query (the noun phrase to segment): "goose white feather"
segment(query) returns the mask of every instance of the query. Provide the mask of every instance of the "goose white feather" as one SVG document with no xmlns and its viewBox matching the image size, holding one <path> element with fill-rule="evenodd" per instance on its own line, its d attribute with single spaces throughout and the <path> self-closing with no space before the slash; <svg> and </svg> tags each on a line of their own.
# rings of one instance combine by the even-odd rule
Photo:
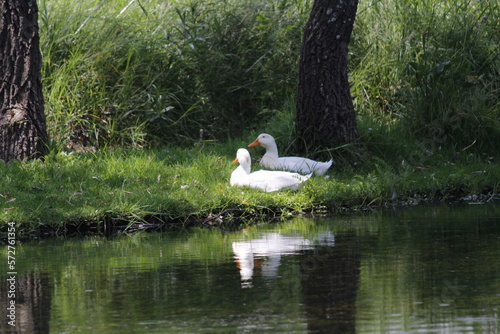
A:
<svg viewBox="0 0 500 334">
<path fill-rule="evenodd" d="M 251 173 L 251 160 L 250 153 L 244 147 L 237 150 L 237 156 L 233 163 L 239 163 L 239 166 L 231 173 L 230 184 L 232 186 L 248 187 L 267 192 L 271 192 L 281 190 L 297 190 L 301 188 L 304 182 L 310 178 L 312 174 L 304 176 L 297 173 L 286 172 L 282 171 L 271 171 L 261 170 Z"/>
<path fill-rule="evenodd" d="M 278 149 L 275 140 L 271 135 L 262 132 L 255 141 L 248 145 L 248 147 L 252 147 L 260 145 L 266 149 L 266 152 L 259 162 L 261 166 L 274 170 L 286 170 L 303 173 L 304 174 L 314 173 L 319 176 L 325 174 L 332 164 L 332 160 L 325 162 L 321 162 L 301 157 L 278 157 Z"/>
</svg>

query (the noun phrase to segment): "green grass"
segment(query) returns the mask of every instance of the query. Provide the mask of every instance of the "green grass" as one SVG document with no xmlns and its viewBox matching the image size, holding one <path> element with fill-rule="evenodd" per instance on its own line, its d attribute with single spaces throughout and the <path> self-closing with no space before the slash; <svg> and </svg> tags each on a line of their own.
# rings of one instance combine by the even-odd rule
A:
<svg viewBox="0 0 500 334">
<path fill-rule="evenodd" d="M 125 145 L 138 147 L 161 143 L 191 143 L 199 139 L 199 130 L 203 128 L 205 137 L 211 139 L 223 139 L 234 136 L 244 130 L 242 119 L 255 123 L 262 119 L 262 109 L 276 109 L 282 106 L 284 98 L 295 91 L 295 80 L 297 53 L 300 47 L 301 30 L 308 11 L 308 3 L 302 0 L 258 2 L 248 0 L 204 1 L 136 1 L 127 7 L 130 1 L 59 1 L 41 0 L 40 5 L 41 46 L 44 57 L 43 77 L 49 130 L 57 146 L 75 143 L 86 146 Z"/>
<path fill-rule="evenodd" d="M 359 209 L 391 203 L 414 203 L 423 199 L 444 200 L 470 194 L 494 194 L 500 192 L 500 166 L 473 155 L 468 155 L 460 161 L 445 161 L 442 155 L 433 158 L 423 167 L 407 164 L 393 165 L 374 157 L 364 161 L 354 168 L 332 167 L 328 178 L 312 177 L 301 191 L 268 193 L 229 186 L 229 177 L 236 165 L 232 164 L 236 148 L 244 146 L 253 140 L 254 135 L 224 144 L 211 142 L 199 143 L 188 149 L 169 147 L 151 150 L 134 150 L 110 149 L 92 153 L 51 153 L 45 161 L 15 162 L 0 165 L 0 173 L 5 176 L 0 180 L 0 219 L 2 230 L 6 230 L 8 222 L 16 222 L 19 237 L 36 235 L 43 231 L 64 233 L 66 228 L 99 224 L 108 221 L 131 223 L 150 222 L 183 226 L 201 223 L 222 213 L 222 220 L 211 219 L 211 223 L 228 227 L 261 219 L 277 218 L 282 219 L 297 213 L 334 213 L 349 209 Z M 257 149 L 251 149 L 255 159 L 263 153 Z"/>
<path fill-rule="evenodd" d="M 343 207 L 358 208 L 391 202 L 411 202 L 422 198 L 443 199 L 469 194 L 499 193 L 500 90 L 499 3 L 494 1 L 479 1 L 439 3 L 419 0 L 361 0 L 350 46 L 350 80 L 364 152 L 352 154 L 354 161 L 338 157 L 328 179 L 314 177 L 300 192 L 265 193 L 229 187 L 228 182 L 236 149 L 248 145 L 261 131 L 275 135 L 282 155 L 294 155 L 296 82 L 302 31 L 309 16 L 312 0 L 273 0 L 262 2 L 250 0 L 105 1 L 39 0 L 42 60 L 42 74 L 51 152 L 44 161 L 0 163 L 0 221 L 4 230 L 7 222 L 15 222 L 27 236 L 44 230 L 63 231 L 65 226 L 109 222 L 174 222 L 184 226 L 225 212 L 223 221 L 262 217 L 284 217 L 293 212 L 339 212 Z M 254 159 L 262 154 L 260 147 L 250 150 Z M 333 152 L 312 152 L 327 157 Z"/>
<path fill-rule="evenodd" d="M 436 150 L 441 146 L 453 146 L 459 150 L 471 145 L 487 150 L 494 149 L 500 139 L 500 93 L 499 4 L 495 2 L 482 2 L 472 1 L 435 4 L 428 1 L 413 0 L 409 1 L 373 0 L 360 2 L 359 13 L 351 47 L 352 92 L 355 98 L 356 108 L 361 118 L 380 123 L 392 131 L 392 135 L 399 138 L 422 141 L 431 150 Z"/>
<path fill-rule="evenodd" d="M 245 0 L 206 1 L 196 0 L 160 1 L 62 1 L 40 0 L 41 46 L 44 59 L 42 72 L 49 132 L 55 148 L 123 146 L 140 148 L 166 144 L 190 145 L 199 140 L 201 128 L 205 139 L 225 140 L 265 126 L 295 98 L 298 63 L 303 28 L 309 16 L 311 0 L 275 0 L 260 2 Z M 500 102 L 499 3 L 492 1 L 451 2 L 439 4 L 418 0 L 369 0 L 360 3 L 350 46 L 350 65 L 351 89 L 360 123 L 375 122 L 394 136 L 426 142 L 433 150 L 443 144 L 461 149 L 472 144 L 483 149 L 492 149 L 500 139 Z M 289 129 L 287 136 L 295 141 L 293 119 L 278 130 Z"/>
</svg>

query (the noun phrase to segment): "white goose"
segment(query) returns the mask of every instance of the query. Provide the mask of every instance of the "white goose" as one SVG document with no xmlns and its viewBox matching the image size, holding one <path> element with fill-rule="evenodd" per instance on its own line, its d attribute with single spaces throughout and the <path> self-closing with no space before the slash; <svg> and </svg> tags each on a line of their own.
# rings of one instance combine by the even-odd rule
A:
<svg viewBox="0 0 500 334">
<path fill-rule="evenodd" d="M 251 173 L 251 158 L 248 150 L 241 148 L 237 150 L 237 158 L 232 162 L 241 164 L 231 173 L 230 184 L 232 186 L 249 187 L 267 192 L 271 192 L 281 190 L 297 190 L 301 188 L 304 182 L 310 178 L 311 174 L 304 176 L 297 173 L 293 173 L 281 171 L 269 171 L 261 170 Z"/>
<path fill-rule="evenodd" d="M 279 157 L 277 146 L 275 140 L 271 135 L 262 132 L 255 141 L 248 145 L 248 147 L 252 147 L 260 145 L 266 149 L 266 152 L 259 162 L 263 167 L 275 170 L 288 170 L 305 174 L 314 173 L 319 176 L 325 174 L 332 164 L 332 160 L 325 162 L 321 162 L 301 157 Z"/>
</svg>

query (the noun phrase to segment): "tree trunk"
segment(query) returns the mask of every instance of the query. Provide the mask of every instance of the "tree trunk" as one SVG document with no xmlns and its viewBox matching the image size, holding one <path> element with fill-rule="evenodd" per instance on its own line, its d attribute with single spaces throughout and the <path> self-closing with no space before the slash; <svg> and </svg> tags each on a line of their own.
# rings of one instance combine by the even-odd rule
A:
<svg viewBox="0 0 500 334">
<path fill-rule="evenodd" d="M 45 145 L 47 138 L 41 80 L 41 53 L 39 47 L 38 20 L 38 8 L 35 0 L 2 0 L 0 11 L 0 76 L 2 80 L 0 84 L 0 159 L 7 161 L 14 159 L 29 159 L 41 157 L 45 151 Z"/>
<path fill-rule="evenodd" d="M 297 128 L 300 140 L 298 150 L 306 153 L 312 150 L 335 148 L 346 144 L 355 142 L 358 137 L 355 113 L 349 86 L 347 69 L 348 47 L 357 10 L 358 0 L 315 0 L 313 6 L 309 20 L 305 28 L 301 51 L 297 103 Z"/>
</svg>

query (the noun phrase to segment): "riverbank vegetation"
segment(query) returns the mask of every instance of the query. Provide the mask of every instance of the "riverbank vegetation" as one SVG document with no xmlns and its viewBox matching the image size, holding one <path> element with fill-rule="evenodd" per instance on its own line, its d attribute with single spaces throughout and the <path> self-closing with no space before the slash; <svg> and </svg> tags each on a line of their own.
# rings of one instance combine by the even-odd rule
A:
<svg viewBox="0 0 500 334">
<path fill-rule="evenodd" d="M 385 203 L 412 202 L 426 198 L 439 200 L 483 194 L 486 201 L 500 191 L 500 109 L 499 4 L 491 1 L 472 1 L 437 5 L 417 0 L 381 0 L 361 1 L 350 46 L 351 93 L 354 99 L 364 151 L 351 155 L 348 161 L 338 156 L 326 179 L 313 177 L 300 192 L 265 193 L 229 187 L 228 182 L 236 149 L 248 145 L 261 131 L 275 135 L 282 155 L 293 155 L 295 142 L 294 108 L 298 59 L 303 27 L 309 15 L 311 1 L 301 0 L 256 2 L 244 0 L 206 1 L 63 1 L 39 0 L 41 45 L 44 60 L 42 72 L 51 151 L 43 161 L 0 163 L 0 222 L 17 222 L 19 232 L 29 236 L 45 231 L 64 233 L 70 227 L 143 224 L 220 224 L 237 218 L 280 217 L 299 212 L 330 212 Z M 313 152 L 312 157 L 325 160 L 335 155 L 336 147 L 329 151 Z M 255 159 L 263 154 L 259 148 L 250 151 Z"/>
<path fill-rule="evenodd" d="M 441 154 L 428 159 L 425 165 L 417 166 L 401 161 L 392 165 L 375 156 L 352 168 L 333 167 L 326 177 L 312 177 L 300 191 L 268 193 L 229 186 L 230 173 L 236 166 L 230 162 L 234 159 L 234 149 L 251 141 L 238 140 L 227 144 L 213 143 L 199 143 L 188 149 L 170 148 L 139 150 L 109 149 L 93 153 L 62 152 L 47 156 L 45 161 L 18 162 L 0 165 L 2 176 L 1 210 L 0 215 L 2 222 L 18 223 L 19 237 L 44 233 L 65 235 L 65 233 L 114 230 L 120 228 L 146 227 L 207 225 L 208 226 L 236 226 L 253 221 L 280 219 L 299 213 L 325 214 L 395 204 L 416 204 L 425 201 L 452 201 L 467 200 L 476 202 L 493 200 L 500 189 L 500 166 L 488 156 L 465 154 L 456 160 L 452 154 L 447 161 Z"/>
</svg>

